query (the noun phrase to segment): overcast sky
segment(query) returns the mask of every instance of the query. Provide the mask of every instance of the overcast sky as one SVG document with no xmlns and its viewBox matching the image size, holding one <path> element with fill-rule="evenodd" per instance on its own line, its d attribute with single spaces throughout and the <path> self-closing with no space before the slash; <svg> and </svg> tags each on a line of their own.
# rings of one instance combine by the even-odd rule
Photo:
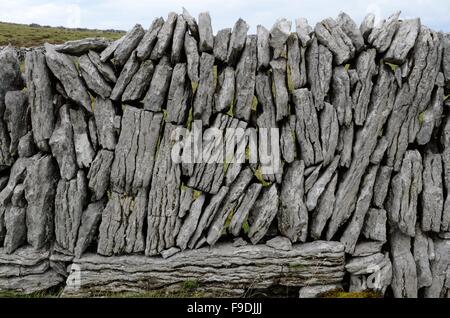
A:
<svg viewBox="0 0 450 318">
<path fill-rule="evenodd" d="M 359 24 L 367 12 L 374 12 L 378 19 L 385 18 L 395 11 L 402 10 L 402 18 L 420 17 L 424 24 L 438 31 L 450 32 L 450 5 L 449 0 L 344 0 L 336 1 L 330 0 L 219 0 L 89 0 L 0 0 L 0 21 L 30 24 L 35 23 L 43 25 L 128 30 L 136 23 L 140 23 L 147 28 L 155 17 L 162 16 L 166 18 L 169 11 L 181 13 L 183 6 L 196 18 L 201 11 L 210 11 L 215 34 L 221 28 L 232 27 L 235 21 L 240 17 L 247 21 L 251 27 L 250 32 L 255 33 L 257 24 L 261 24 L 269 28 L 273 25 L 277 18 L 283 17 L 292 20 L 299 17 L 306 17 L 312 25 L 326 17 L 336 17 L 340 11 L 348 12 Z"/>
</svg>

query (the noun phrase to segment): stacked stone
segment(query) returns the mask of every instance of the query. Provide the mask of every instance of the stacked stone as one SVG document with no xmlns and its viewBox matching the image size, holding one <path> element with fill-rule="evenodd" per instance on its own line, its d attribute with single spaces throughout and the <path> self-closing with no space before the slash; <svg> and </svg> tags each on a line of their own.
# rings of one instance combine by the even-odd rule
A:
<svg viewBox="0 0 450 318">
<path fill-rule="evenodd" d="M 447 98 L 450 91 L 450 37 L 446 34 L 437 33 L 420 24 L 420 19 L 400 20 L 398 12 L 375 27 L 374 16 L 369 14 L 359 27 L 346 13 L 320 21 L 313 29 L 304 18 L 296 19 L 294 33 L 291 22 L 280 18 L 269 31 L 259 24 L 256 35 L 248 34 L 249 25 L 240 18 L 233 27 L 213 32 L 209 12 L 200 13 L 198 23 L 185 9 L 182 14 L 170 13 L 166 19 L 156 17 L 147 31 L 139 24 L 112 44 L 103 39 L 86 39 L 28 52 L 23 75 L 14 48 L 8 47 L 0 51 L 0 266 L 8 266 L 28 253 L 36 259 L 29 266 L 39 265 L 41 277 L 53 277 L 54 286 L 67 276 L 66 265 L 97 261 L 109 264 L 105 257 L 116 257 L 113 262 L 142 262 L 142 255 L 170 257 L 205 253 L 205 249 L 233 239 L 233 246 L 218 247 L 219 260 L 234 247 L 250 252 L 257 243 L 278 251 L 285 257 L 302 242 L 310 253 L 331 252 L 337 261 L 324 279 L 310 282 L 299 293 L 306 297 L 340 286 L 352 291 L 372 289 L 398 297 L 447 297 L 450 289 L 450 121 Z M 280 158 L 270 157 L 269 164 L 280 160 L 283 168 L 277 173 L 263 173 L 263 163 L 235 163 L 225 154 L 220 162 L 176 162 L 172 156 L 173 137 L 181 128 L 192 132 L 212 127 L 223 130 L 233 128 L 258 130 L 259 140 L 280 146 Z M 203 137 L 203 159 L 218 156 L 213 140 Z M 236 134 L 225 137 L 243 149 L 250 148 L 248 136 Z M 344 266 L 338 265 L 345 250 L 348 281 L 342 281 Z M 295 278 L 301 271 L 292 271 L 286 285 L 305 282 Z M 181 155 L 188 158 L 195 151 L 187 141 Z M 10 276 L 0 276 L 0 288 L 8 289 L 5 281 Z M 19 273 L 33 285 L 38 278 Z M 279 137 L 261 133 L 275 128 Z M 266 156 L 263 148 L 259 147 L 256 157 Z M 330 246 L 320 240 L 336 241 Z"/>
</svg>

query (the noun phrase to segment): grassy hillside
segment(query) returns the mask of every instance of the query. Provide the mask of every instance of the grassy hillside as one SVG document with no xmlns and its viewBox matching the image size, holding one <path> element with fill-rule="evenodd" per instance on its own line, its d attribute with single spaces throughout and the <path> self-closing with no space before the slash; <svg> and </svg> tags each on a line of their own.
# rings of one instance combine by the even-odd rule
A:
<svg viewBox="0 0 450 318">
<path fill-rule="evenodd" d="M 117 31 L 108 31 L 79 29 L 70 29 L 59 27 L 52 27 L 32 25 L 27 25 L 7 23 L 0 22 L 0 46 L 8 45 L 9 43 L 17 47 L 31 47 L 43 45 L 46 41 L 53 44 L 63 43 L 70 40 L 75 40 L 90 37 L 103 37 L 114 40 L 120 38 L 123 34 L 123 32 Z"/>
</svg>

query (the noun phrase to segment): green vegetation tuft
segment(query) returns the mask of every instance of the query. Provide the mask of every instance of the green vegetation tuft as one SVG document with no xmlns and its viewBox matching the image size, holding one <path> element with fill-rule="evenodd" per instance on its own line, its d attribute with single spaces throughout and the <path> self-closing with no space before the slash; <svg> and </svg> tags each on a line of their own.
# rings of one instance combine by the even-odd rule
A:
<svg viewBox="0 0 450 318">
<path fill-rule="evenodd" d="M 242 228 L 244 234 L 247 235 L 249 231 L 250 227 L 249 223 L 248 222 L 248 218 L 246 217 L 243 223 Z"/>
<path fill-rule="evenodd" d="M 199 280 L 194 279 L 191 279 L 187 280 L 182 283 L 182 287 L 185 291 L 187 290 L 191 291 L 197 289 L 200 285 L 198 281 Z"/>
<path fill-rule="evenodd" d="M 422 126 L 424 122 L 425 118 L 425 112 L 421 112 L 418 117 L 418 119 L 420 126 Z"/>
<path fill-rule="evenodd" d="M 289 263 L 288 265 L 289 269 L 300 269 L 305 267 L 304 264 L 296 263 Z"/>
<path fill-rule="evenodd" d="M 383 63 L 387 65 L 391 68 L 391 69 L 394 73 L 398 67 L 398 65 L 392 63 L 386 62 Z"/>
<path fill-rule="evenodd" d="M 341 289 L 336 289 L 331 291 L 323 293 L 324 294 L 319 295 L 319 298 L 382 298 L 382 293 L 378 291 L 371 290 L 367 290 L 359 292 L 346 292 Z"/>
<path fill-rule="evenodd" d="M 72 29 L 60 27 L 42 27 L 25 25 L 21 24 L 7 23 L 0 22 L 0 46 L 4 46 L 10 44 L 17 47 L 30 47 L 41 46 L 45 43 L 60 44 L 69 41 L 92 37 L 103 37 L 112 40 L 118 39 L 125 33 L 120 31 L 115 32 L 98 30 L 78 29 Z"/>
<path fill-rule="evenodd" d="M 263 176 L 262 174 L 261 167 L 258 167 L 255 172 L 254 174 L 255 176 L 262 185 L 263 187 L 267 187 L 271 185 L 271 183 L 266 181 Z"/>
<path fill-rule="evenodd" d="M 255 96 L 253 96 L 251 109 L 256 112 L 257 111 L 258 101 L 257 97 Z"/>
<path fill-rule="evenodd" d="M 444 102 L 445 101 L 450 98 L 450 93 L 448 96 L 447 94 L 444 98 Z"/>
</svg>

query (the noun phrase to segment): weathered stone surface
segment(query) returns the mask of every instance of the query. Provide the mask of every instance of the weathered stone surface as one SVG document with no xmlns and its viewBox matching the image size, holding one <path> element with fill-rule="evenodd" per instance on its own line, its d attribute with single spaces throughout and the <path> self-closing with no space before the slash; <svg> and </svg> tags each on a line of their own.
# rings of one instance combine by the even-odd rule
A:
<svg viewBox="0 0 450 318">
<path fill-rule="evenodd" d="M 54 131 L 49 141 L 52 153 L 58 163 L 61 176 L 62 177 L 67 180 L 71 179 L 75 176 L 77 169 L 77 158 L 75 150 L 74 135 L 72 125 L 70 118 L 70 110 L 68 106 L 64 105 L 59 110 L 59 117 Z"/>
<path fill-rule="evenodd" d="M 116 63 L 121 66 L 126 64 L 132 54 L 134 55 L 136 53 L 132 53 L 138 46 L 144 36 L 145 32 L 140 24 L 136 24 L 123 38 L 118 45 L 114 52 L 114 59 Z"/>
<path fill-rule="evenodd" d="M 213 32 L 211 22 L 211 18 L 209 12 L 201 12 L 199 15 L 198 19 L 199 41 L 199 51 L 202 52 L 211 52 L 213 49 L 214 40 L 213 36 Z"/>
<path fill-rule="evenodd" d="M 192 96 L 192 87 L 190 82 L 187 76 L 187 68 L 185 63 L 176 64 L 173 70 L 171 81 L 169 88 L 167 99 L 167 116 L 166 120 L 172 123 L 177 124 L 184 124 L 188 118 L 188 114 L 191 100 Z"/>
<path fill-rule="evenodd" d="M 286 51 L 286 47 L 285 45 L 287 40 L 290 33 L 292 22 L 287 20 L 283 18 L 278 18 L 270 30 L 270 39 L 269 41 L 270 45 L 273 49 L 273 59 L 277 59 L 283 55 L 285 56 Z"/>
<path fill-rule="evenodd" d="M 256 96 L 258 100 L 258 104 L 261 105 L 262 113 L 258 116 L 257 121 L 257 125 L 261 127 L 269 128 L 273 128 L 277 127 L 276 122 L 276 110 L 273 98 L 272 91 L 272 84 L 271 77 L 263 73 L 258 73 L 256 77 L 255 84 L 255 88 Z"/>
<path fill-rule="evenodd" d="M 178 127 L 166 122 L 164 131 L 155 162 L 149 195 L 147 223 L 148 224 L 146 245 L 145 250 L 145 255 L 154 255 L 158 254 L 163 250 L 167 249 L 175 245 L 176 233 L 175 229 L 179 228 L 179 224 L 181 221 L 178 216 L 180 201 L 181 169 L 181 165 L 173 162 L 171 158 L 171 134 Z"/>
<path fill-rule="evenodd" d="M 92 196 L 93 200 L 99 200 L 104 197 L 109 186 L 111 168 L 114 157 L 114 152 L 107 150 L 100 150 L 97 154 L 89 170 L 87 177 L 89 181 L 88 185 L 92 192 Z"/>
<path fill-rule="evenodd" d="M 324 46 L 319 44 L 315 38 L 306 53 L 306 60 L 308 84 L 310 85 L 312 94 L 314 98 L 315 107 L 319 110 L 323 108 L 325 97 L 328 93 L 332 76 L 332 53 Z"/>
<path fill-rule="evenodd" d="M 25 60 L 25 74 L 30 111 L 31 123 L 33 133 L 33 137 L 37 147 L 43 151 L 49 151 L 48 140 L 52 135 L 55 123 L 55 119 L 53 107 L 53 97 L 51 79 L 48 67 L 47 67 L 44 54 L 36 51 L 32 51 L 27 53 Z"/>
<path fill-rule="evenodd" d="M 227 61 L 228 49 L 229 46 L 232 29 L 230 28 L 226 28 L 218 31 L 216 35 L 214 37 L 214 45 L 213 52 L 215 59 L 221 63 L 225 63 Z M 245 43 L 245 37 L 244 39 L 244 45 Z"/>
<path fill-rule="evenodd" d="M 125 64 L 119 77 L 111 93 L 110 100 L 117 101 L 121 100 L 122 95 L 128 85 L 133 78 L 133 77 L 139 69 L 139 62 L 136 56 L 136 52 L 132 52 L 130 57 Z"/>
<path fill-rule="evenodd" d="M 92 146 L 90 141 L 88 128 L 84 112 L 82 109 L 75 110 L 70 108 L 70 120 L 73 130 L 73 135 L 76 157 L 77 163 L 79 168 L 89 168 L 95 156 L 95 152 Z"/>
<path fill-rule="evenodd" d="M 98 71 L 108 83 L 116 83 L 117 79 L 114 70 L 111 66 L 110 64 L 102 62 L 100 56 L 97 52 L 93 51 L 89 51 L 87 55 Z"/>
<path fill-rule="evenodd" d="M 433 279 L 430 267 L 430 263 L 429 246 L 429 241 L 427 235 L 421 231 L 420 226 L 416 225 L 416 236 L 414 237 L 413 252 L 414 259 L 416 264 L 417 276 L 417 288 L 427 287 L 431 285 Z"/>
<path fill-rule="evenodd" d="M 374 186 L 372 202 L 376 207 L 381 208 L 383 207 L 388 191 L 391 178 L 392 171 L 392 167 L 386 166 L 381 166 L 378 171 Z"/>
<path fill-rule="evenodd" d="M 400 11 L 393 14 L 385 21 L 379 26 L 373 28 L 369 36 L 368 37 L 368 41 L 372 46 L 376 48 L 379 53 L 383 53 L 388 50 L 389 46 L 390 46 L 395 33 L 397 31 L 399 22 L 398 19 L 400 15 Z"/>
<path fill-rule="evenodd" d="M 269 187 L 271 188 L 266 188 L 261 192 L 260 196 L 254 205 L 250 213 L 251 217 L 253 221 L 250 226 L 248 236 L 252 244 L 256 244 L 264 237 L 268 230 L 272 222 L 276 216 L 278 211 L 279 199 L 278 189 L 276 183 Z"/>
<path fill-rule="evenodd" d="M 292 250 L 292 245 L 291 241 L 287 238 L 282 236 L 278 236 L 274 238 L 267 241 L 266 244 L 266 245 L 275 249 L 280 250 L 287 251 Z"/>
<path fill-rule="evenodd" d="M 178 15 L 174 12 L 170 12 L 167 19 L 159 30 L 157 37 L 157 41 L 154 47 L 150 56 L 151 59 L 154 60 L 160 59 L 170 48 L 171 44 L 173 44 L 172 40 L 174 32 L 175 27 L 177 23 L 177 19 Z"/>
<path fill-rule="evenodd" d="M 350 126 L 352 122 L 352 112 L 353 106 L 351 97 L 350 92 L 350 80 L 347 69 L 344 66 L 334 67 L 332 76 L 331 87 L 331 104 L 335 107 L 339 124 L 340 125 Z"/>
<path fill-rule="evenodd" d="M 381 266 L 385 260 L 384 254 L 379 253 L 371 255 L 360 257 L 353 257 L 346 263 L 345 267 L 346 271 L 354 275 L 368 274 L 372 272 L 374 267 L 381 267 Z"/>
<path fill-rule="evenodd" d="M 413 47 L 417 38 L 419 31 L 421 26 L 420 19 L 416 18 L 416 19 L 403 20 L 399 22 L 399 25 L 391 44 L 384 57 L 386 61 L 401 65 L 404 63 L 409 52 Z"/>
<path fill-rule="evenodd" d="M 317 180 L 308 192 L 306 199 L 306 206 L 308 211 L 312 211 L 317 206 L 317 202 L 319 198 L 325 189 L 327 184 L 330 182 L 333 175 L 338 165 L 340 157 L 336 156 L 333 160 L 327 167 L 323 173 Z"/>
<path fill-rule="evenodd" d="M 30 123 L 28 103 L 28 97 L 26 93 L 22 91 L 10 91 L 5 94 L 5 98 L 4 103 L 5 103 L 4 120 L 9 133 L 10 139 L 10 146 L 9 151 L 12 156 L 16 156 L 19 139 L 27 133 L 29 129 Z"/>
<path fill-rule="evenodd" d="M 250 117 L 255 87 L 257 59 L 257 51 L 256 53 L 257 41 L 256 36 L 252 35 L 248 35 L 246 40 L 246 44 L 241 57 L 236 67 L 235 75 L 236 81 L 234 112 L 235 116 L 241 120 L 248 121 Z"/>
<path fill-rule="evenodd" d="M 58 52 L 73 55 L 81 55 L 86 53 L 91 50 L 94 51 L 101 51 L 105 49 L 109 45 L 109 41 L 104 38 L 85 38 L 87 39 L 76 40 L 65 42 L 64 44 L 56 45 L 54 49 Z"/>
<path fill-rule="evenodd" d="M 352 254 L 352 255 L 356 257 L 361 256 L 367 256 L 375 254 L 381 252 L 382 247 L 384 243 L 385 242 L 373 241 L 363 241 L 356 244 L 356 245 Z"/>
<path fill-rule="evenodd" d="M 88 112 L 92 112 L 90 98 L 84 85 L 78 73 L 78 71 L 72 60 L 67 56 L 61 53 L 56 52 L 52 45 L 46 44 L 45 47 L 46 51 L 45 56 L 48 67 L 63 86 L 66 93 L 69 98 L 78 104 L 84 107 Z"/>
<path fill-rule="evenodd" d="M 375 15 L 372 13 L 368 13 L 364 18 L 360 26 L 360 31 L 364 39 L 367 40 L 372 31 L 374 27 L 375 21 Z"/>
<path fill-rule="evenodd" d="M 289 115 L 288 101 L 289 99 L 288 92 L 286 84 L 286 59 L 280 57 L 279 59 L 271 61 L 270 64 L 273 74 L 274 92 L 276 111 L 276 120 L 280 121 Z"/>
<path fill-rule="evenodd" d="M 263 70 L 267 68 L 268 68 L 271 58 L 270 51 L 270 47 L 269 43 L 270 39 L 270 32 L 263 26 L 258 24 L 257 29 L 257 69 L 259 70 Z"/>
<path fill-rule="evenodd" d="M 354 123 L 359 126 L 363 125 L 367 117 L 368 109 L 369 104 L 373 86 L 372 78 L 377 72 L 377 68 L 375 63 L 376 51 L 375 49 L 369 49 L 371 50 L 364 51 L 358 56 L 356 64 L 356 68 L 358 76 L 358 81 L 354 90 L 352 94 L 352 99 L 354 110 Z"/>
<path fill-rule="evenodd" d="M 147 60 L 150 56 L 156 43 L 158 39 L 158 34 L 164 23 L 164 19 L 161 17 L 159 17 L 154 19 L 150 27 L 144 35 L 142 39 L 136 49 L 136 54 L 138 59 L 142 61 Z"/>
<path fill-rule="evenodd" d="M 288 74 L 291 76 L 287 79 L 291 81 L 292 87 L 290 87 L 288 82 L 288 87 L 293 89 L 297 89 L 302 87 L 306 85 L 307 80 L 306 75 L 306 63 L 305 59 L 304 50 L 300 49 L 299 39 L 296 33 L 291 33 L 287 41 L 287 52 Z"/>
<path fill-rule="evenodd" d="M 227 219 L 230 213 L 235 209 L 253 177 L 253 174 L 250 168 L 248 167 L 242 170 L 236 180 L 231 184 L 227 194 L 222 201 L 222 202 L 216 211 L 210 223 L 211 224 L 209 228 L 206 236 L 206 240 L 208 244 L 212 246 L 218 241 L 222 234 Z M 256 202 L 252 207 L 256 206 Z M 250 236 L 250 229 L 249 231 L 249 238 Z M 220 199 L 220 196 L 217 198 Z M 223 191 L 221 190 L 219 193 Z"/>
<path fill-rule="evenodd" d="M 338 142 L 339 132 L 339 125 L 338 120 L 335 109 L 332 104 L 326 103 L 325 104 L 324 108 L 320 114 L 320 125 L 323 162 L 324 165 L 328 165 L 333 159 Z"/>
<path fill-rule="evenodd" d="M 336 20 L 336 21 L 342 30 L 351 40 L 356 50 L 356 51 L 360 51 L 364 46 L 364 39 L 360 29 L 358 28 L 356 24 L 351 17 L 347 14 L 343 12 L 341 12 L 338 16 Z"/>
<path fill-rule="evenodd" d="M 194 17 L 192 17 L 190 13 L 183 7 L 183 11 L 182 15 L 183 17 L 186 21 L 188 28 L 188 29 L 192 35 L 194 37 L 198 39 L 199 37 L 199 32 L 198 25 Z"/>
<path fill-rule="evenodd" d="M 359 191 L 358 198 L 356 202 L 355 211 L 352 217 L 340 239 L 340 240 L 344 245 L 347 253 L 353 253 L 358 239 L 363 228 L 365 218 L 370 206 L 373 194 L 373 188 L 375 181 L 378 168 L 377 166 L 371 166 L 364 177 L 361 190 Z M 330 239 L 337 226 L 333 219 L 331 219 L 327 235 Z"/>
<path fill-rule="evenodd" d="M 83 211 L 78 232 L 76 244 L 74 252 L 75 257 L 80 258 L 81 256 L 91 244 L 95 236 L 100 222 L 102 217 L 102 212 L 105 206 L 105 201 L 98 201 L 88 205 L 86 209 Z"/>
<path fill-rule="evenodd" d="M 105 149 L 114 150 L 116 146 L 117 140 L 117 135 L 114 126 L 114 121 L 116 114 L 114 106 L 110 100 L 106 100 L 99 97 L 97 97 L 95 101 L 94 113 L 95 121 L 99 144 Z"/>
<path fill-rule="evenodd" d="M 79 291 L 66 286 L 65 293 L 89 294 L 89 292 L 140 291 L 150 288 L 167 288 L 182 284 L 188 276 L 199 282 L 199 290 L 214 292 L 217 282 L 223 282 L 223 290 L 230 295 L 242 295 L 247 288 L 267 288 L 273 285 L 294 286 L 302 286 L 336 284 L 341 282 L 343 275 L 344 256 L 342 246 L 336 242 L 329 242 L 320 241 L 304 244 L 294 245 L 292 251 L 280 251 L 264 245 L 235 247 L 230 244 L 220 244 L 217 248 L 211 249 L 206 247 L 195 251 L 185 251 L 177 254 L 166 260 L 162 258 L 148 258 L 141 256 L 104 257 L 92 254 L 88 254 L 74 261 L 84 274 Z M 302 268 L 291 268 L 288 264 L 303 264 Z M 99 280 L 105 283 L 99 285 L 93 283 Z M 304 268 L 315 268 L 314 272 Z M 289 275 L 283 273 L 289 269 Z M 124 267 L 124 262 L 130 265 Z M 130 276 L 131 271 L 136 274 Z M 70 275 L 68 280 L 74 279 Z M 247 264 L 256 264 L 251 266 Z"/>
<path fill-rule="evenodd" d="M 205 126 L 209 125 L 210 115 L 211 117 L 212 112 L 214 93 L 215 88 L 213 84 L 214 78 L 213 70 L 214 62 L 214 56 L 210 54 L 206 53 L 202 53 L 200 60 L 200 66 L 199 81 L 197 91 L 194 98 L 193 109 L 193 118 L 202 121 L 202 125 Z"/>
<path fill-rule="evenodd" d="M 162 114 L 149 112 L 129 106 L 125 108 L 122 120 L 122 128 L 117 145 L 115 149 L 115 156 L 111 170 L 111 186 L 112 190 L 118 193 L 122 193 L 135 194 L 141 188 L 145 189 L 149 187 L 152 178 L 153 164 L 155 161 L 156 151 L 163 118 Z M 165 151 L 170 151 L 170 149 L 165 149 Z"/>
<path fill-rule="evenodd" d="M 330 284 L 328 285 L 323 285 L 307 286 L 300 288 L 299 293 L 299 298 L 320 298 L 320 295 L 334 290 L 341 290 L 343 285 L 339 284 Z"/>
<path fill-rule="evenodd" d="M 230 232 L 235 236 L 239 235 L 243 229 L 245 222 L 248 227 L 248 217 L 250 210 L 254 204 L 258 197 L 263 186 L 259 183 L 252 183 L 246 190 L 244 194 L 240 199 L 229 225 Z"/>
<path fill-rule="evenodd" d="M 178 15 L 175 27 L 173 33 L 172 43 L 171 56 L 171 60 L 172 64 L 176 64 L 181 62 L 184 44 L 184 39 L 187 27 L 187 23 L 182 15 Z"/>
<path fill-rule="evenodd" d="M 148 60 L 141 64 L 140 68 L 134 75 L 124 91 L 122 97 L 122 102 L 128 102 L 137 101 L 142 99 L 150 84 L 155 69 L 152 61 Z"/>
<path fill-rule="evenodd" d="M 304 165 L 303 161 L 295 161 L 286 168 L 284 175 L 279 199 L 280 203 L 279 210 L 277 215 L 278 219 L 278 228 L 281 234 L 287 237 L 294 243 L 298 241 L 304 242 L 306 240 L 308 231 L 308 213 L 304 199 Z"/>
<path fill-rule="evenodd" d="M 288 119 L 282 123 L 280 141 L 280 146 L 283 159 L 287 163 L 292 163 L 297 156 L 296 149 L 296 140 L 295 133 L 296 119 L 295 115 L 291 115 Z"/>
<path fill-rule="evenodd" d="M 199 79 L 199 65 L 200 57 L 198 52 L 197 41 L 190 35 L 187 32 L 185 35 L 184 46 L 187 62 L 187 72 L 189 77 L 192 82 L 198 83 Z"/>
<path fill-rule="evenodd" d="M 101 62 L 106 62 L 114 56 L 114 52 L 115 52 L 117 48 L 124 39 L 127 36 L 125 35 L 118 39 L 119 40 L 114 41 L 107 46 L 100 54 L 100 58 Z"/>
<path fill-rule="evenodd" d="M 108 98 L 110 96 L 112 89 L 111 87 L 101 75 L 100 73 L 87 55 L 82 55 L 78 60 L 78 64 L 83 78 L 88 88 L 98 95 L 104 98 Z"/>
<path fill-rule="evenodd" d="M 343 30 L 337 22 L 331 18 L 328 18 L 316 24 L 314 31 L 316 36 L 318 40 L 321 44 L 326 46 L 333 54 L 334 58 L 334 64 L 340 65 L 350 60 L 354 56 L 355 52 L 355 48 L 352 41 L 349 37 Z"/>
<path fill-rule="evenodd" d="M 68 182 L 62 179 L 58 182 L 55 199 L 55 237 L 56 249 L 73 256 L 78 237 L 78 232 L 81 222 L 82 214 L 87 202 L 87 182 L 85 174 L 82 170 L 79 170 L 76 177 Z"/>
<path fill-rule="evenodd" d="M 172 247 L 168 249 L 161 252 L 161 256 L 165 259 L 169 258 L 178 253 L 181 251 L 179 248 L 175 247 Z"/>
<path fill-rule="evenodd" d="M 52 157 L 47 155 L 43 156 L 37 154 L 33 159 L 31 165 L 27 167 L 27 175 L 24 182 L 25 188 L 25 198 L 28 202 L 26 214 L 27 238 L 27 242 L 35 248 L 39 249 L 43 247 L 51 240 L 53 231 L 53 213 L 54 201 L 56 190 L 56 184 L 58 179 L 57 170 Z"/>
<path fill-rule="evenodd" d="M 145 111 L 146 110 L 155 111 L 161 111 L 166 98 L 170 83 L 173 69 L 167 57 L 163 57 L 159 62 L 155 68 L 153 76 L 151 80 L 150 87 L 143 101 Z"/>
<path fill-rule="evenodd" d="M 410 236 L 414 236 L 417 217 L 417 205 L 418 197 L 422 190 L 422 158 L 420 154 L 417 150 L 412 150 L 406 152 L 400 172 L 392 178 L 391 185 L 386 208 L 390 222 L 397 227 L 403 233 Z"/>
<path fill-rule="evenodd" d="M 190 239 L 195 231 L 202 212 L 202 208 L 205 201 L 205 195 L 201 194 L 198 198 L 194 200 L 188 213 L 187 217 L 184 219 L 176 239 L 176 245 L 182 250 L 186 249 Z"/>
<path fill-rule="evenodd" d="M 363 231 L 363 235 L 368 239 L 385 242 L 386 240 L 386 222 L 387 220 L 386 211 L 382 209 L 375 209 L 371 208 L 367 213 L 364 225 Z"/>
<path fill-rule="evenodd" d="M 7 207 L 3 215 L 6 232 L 4 239 L 4 244 L 5 252 L 9 254 L 13 253 L 14 251 L 25 243 L 27 239 L 26 218 L 26 203 L 24 195 L 24 186 L 25 185 L 21 184 L 15 187 L 11 200 L 12 204 Z"/>
<path fill-rule="evenodd" d="M 221 71 L 218 77 L 218 81 L 215 95 L 214 104 L 214 111 L 217 112 L 227 111 L 231 106 L 233 102 L 235 94 L 235 70 L 231 67 L 227 67 Z"/>
<path fill-rule="evenodd" d="M 307 19 L 303 18 L 298 18 L 295 20 L 296 26 L 296 32 L 299 38 L 302 47 L 306 47 L 310 45 L 312 40 L 313 29 L 312 28 L 309 24 Z"/>
<path fill-rule="evenodd" d="M 236 65 L 240 57 L 246 43 L 247 35 L 250 26 L 241 18 L 236 21 L 232 31 L 228 48 L 227 59 L 227 63 L 232 66 Z"/>
<path fill-rule="evenodd" d="M 392 264 L 393 274 L 391 286 L 393 291 L 394 297 L 399 298 L 417 298 L 417 274 L 416 265 L 411 250 L 411 238 L 398 230 L 395 230 L 390 236 L 390 240 L 392 260 Z"/>
<path fill-rule="evenodd" d="M 448 292 L 449 285 L 448 284 L 449 272 L 448 267 L 450 263 L 450 240 L 446 240 L 436 239 L 434 242 L 434 246 L 435 256 L 431 263 L 431 270 L 433 277 L 431 286 L 425 288 L 424 297 L 429 298 L 445 297 L 445 293 Z"/>
<path fill-rule="evenodd" d="M 319 122 L 318 122 L 316 110 L 313 103 L 313 98 L 311 92 L 306 89 L 298 89 L 293 92 L 293 102 L 295 106 L 295 112 L 297 117 L 296 130 L 297 141 L 299 141 L 301 157 L 305 163 L 306 167 L 322 162 L 323 160 L 322 148 L 320 142 Z"/>
<path fill-rule="evenodd" d="M 334 175 L 330 182 L 326 186 L 325 190 L 321 195 L 312 216 L 311 231 L 310 229 L 311 236 L 315 239 L 320 239 L 322 235 L 324 229 L 328 221 L 332 214 L 335 196 L 335 192 L 337 181 L 337 174 Z"/>
<path fill-rule="evenodd" d="M 354 136 L 354 127 L 353 123 L 348 127 L 344 126 L 340 126 L 338 140 L 338 144 L 336 149 L 340 155 L 340 161 L 339 166 L 349 168 L 352 160 L 352 156 Z"/>
<path fill-rule="evenodd" d="M 147 212 L 147 205 L 148 199 L 146 190 L 140 189 L 135 196 L 129 196 L 126 194 L 120 194 L 113 191 L 105 208 L 102 214 L 102 220 L 100 225 L 97 252 L 98 254 L 108 256 L 121 254 L 142 253 L 145 248 L 145 243 L 144 222 Z"/>
<path fill-rule="evenodd" d="M 15 187 L 24 181 L 27 171 L 27 167 L 30 166 L 32 159 L 24 158 L 18 158 L 11 168 L 9 176 L 4 180 L 2 180 L 2 190 L 0 193 L 0 206 L 6 207 L 10 202 L 12 196 L 14 192 Z"/>
</svg>

